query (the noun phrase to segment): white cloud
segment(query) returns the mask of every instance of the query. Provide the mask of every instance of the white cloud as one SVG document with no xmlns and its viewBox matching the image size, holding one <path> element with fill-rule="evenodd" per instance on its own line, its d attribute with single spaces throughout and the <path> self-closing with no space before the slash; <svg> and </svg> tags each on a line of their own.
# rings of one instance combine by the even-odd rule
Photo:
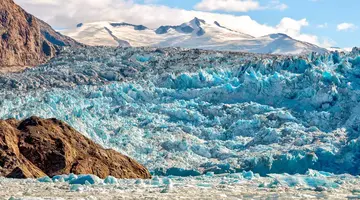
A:
<svg viewBox="0 0 360 200">
<path fill-rule="evenodd" d="M 331 38 L 325 37 L 325 39 L 324 37 L 322 41 L 323 47 L 328 48 L 333 47 L 337 45 L 337 43 L 333 40 Z"/>
<path fill-rule="evenodd" d="M 236 30 L 252 35 L 256 37 L 274 33 L 284 33 L 296 39 L 308 42 L 322 46 L 321 38 L 319 38 L 315 35 L 306 34 L 302 33 L 302 28 L 309 25 L 308 21 L 304 19 L 297 20 L 289 18 L 283 18 L 276 27 L 260 23 L 245 15 L 240 16 L 199 11 L 187 10 L 158 5 L 148 5 L 138 4 L 131 0 L 35 0 L 14 0 L 31 13 L 44 20 L 56 28 L 72 28 L 78 23 L 83 22 L 83 23 L 99 21 L 111 21 L 126 22 L 136 24 L 142 24 L 154 29 L 162 25 L 177 25 L 191 20 L 195 17 L 203 19 L 209 22 L 217 21 L 224 26 Z"/>
<path fill-rule="evenodd" d="M 327 28 L 328 27 L 328 23 L 323 23 L 325 24 L 321 24 L 317 25 L 317 28 Z"/>
<path fill-rule="evenodd" d="M 342 23 L 337 25 L 337 30 L 340 31 L 344 31 L 353 30 L 357 29 L 357 26 L 353 25 L 355 24 L 349 23 Z"/>
<path fill-rule="evenodd" d="M 346 51 L 347 51 L 351 52 L 353 48 L 354 47 L 344 47 L 346 48 L 342 48 Z"/>
<path fill-rule="evenodd" d="M 260 4 L 258 1 L 248 0 L 202 0 L 201 2 L 196 5 L 195 4 L 195 9 L 199 10 L 208 11 L 219 11 L 238 12 L 246 12 L 252 10 L 256 10 L 260 9 Z"/>
<path fill-rule="evenodd" d="M 288 8 L 289 7 L 285 4 L 280 2 L 280 0 L 271 0 L 270 3 L 264 8 L 269 9 L 284 10 Z"/>
<path fill-rule="evenodd" d="M 269 4 L 265 6 L 260 5 L 259 1 L 253 0 L 203 0 L 197 4 L 193 7 L 197 10 L 206 11 L 216 11 L 237 12 L 245 12 L 253 10 L 271 9 L 284 10 L 287 8 L 287 5 L 282 3 L 281 4 L 279 0 L 271 0 Z"/>
</svg>

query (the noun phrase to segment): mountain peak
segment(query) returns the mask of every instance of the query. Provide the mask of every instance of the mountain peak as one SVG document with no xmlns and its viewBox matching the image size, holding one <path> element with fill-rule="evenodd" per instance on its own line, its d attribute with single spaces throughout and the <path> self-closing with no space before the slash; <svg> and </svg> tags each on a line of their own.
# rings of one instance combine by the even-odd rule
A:
<svg viewBox="0 0 360 200">
<path fill-rule="evenodd" d="M 194 19 L 190 21 L 190 24 L 193 24 L 199 27 L 202 25 L 200 24 L 205 24 L 206 23 L 205 20 L 197 18 L 196 16 Z"/>
<path fill-rule="evenodd" d="M 286 34 L 282 33 L 272 33 L 274 34 L 269 34 L 268 36 L 273 39 L 286 38 L 292 38 Z"/>
<path fill-rule="evenodd" d="M 198 36 L 201 36 L 205 34 L 205 30 L 203 29 L 201 25 L 206 23 L 205 20 L 200 19 L 196 17 L 188 23 L 183 23 L 185 24 L 181 25 L 182 28 L 191 29 L 193 29 L 193 31 L 191 31 L 191 33 L 196 32 L 197 37 Z"/>
<path fill-rule="evenodd" d="M 184 33 L 189 34 L 196 33 L 197 36 L 201 36 L 205 34 L 205 32 L 201 25 L 206 23 L 205 20 L 200 19 L 196 17 L 194 19 L 189 22 L 176 26 L 162 26 L 155 30 L 156 34 L 164 34 L 168 33 L 169 30 L 172 29 L 180 33 Z"/>
</svg>

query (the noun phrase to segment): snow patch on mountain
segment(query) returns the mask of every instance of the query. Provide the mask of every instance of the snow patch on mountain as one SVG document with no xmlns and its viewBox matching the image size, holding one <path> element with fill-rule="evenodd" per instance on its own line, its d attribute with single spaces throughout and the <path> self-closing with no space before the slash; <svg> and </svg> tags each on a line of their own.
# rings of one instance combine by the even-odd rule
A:
<svg viewBox="0 0 360 200">
<path fill-rule="evenodd" d="M 101 46 L 128 46 L 128 44 L 133 47 L 151 46 L 154 47 L 172 47 L 195 48 L 210 50 L 233 51 L 260 53 L 283 54 L 299 54 L 311 52 L 325 53 L 327 50 L 306 42 L 296 40 L 284 34 L 273 34 L 260 37 L 255 37 L 225 27 L 216 22 L 209 23 L 201 19 L 195 18 L 189 22 L 176 26 L 169 25 L 161 26 L 155 30 L 142 25 L 135 25 L 126 23 L 106 22 L 99 22 L 84 24 L 72 30 L 64 30 L 63 34 L 70 36 L 88 45 Z M 124 42 L 119 43 L 119 40 Z"/>
</svg>

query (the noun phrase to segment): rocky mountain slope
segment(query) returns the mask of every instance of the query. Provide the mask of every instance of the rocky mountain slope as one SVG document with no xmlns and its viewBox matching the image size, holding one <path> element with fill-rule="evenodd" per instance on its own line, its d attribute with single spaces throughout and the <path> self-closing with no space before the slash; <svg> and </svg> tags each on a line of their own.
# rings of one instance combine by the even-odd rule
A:
<svg viewBox="0 0 360 200">
<path fill-rule="evenodd" d="M 4 120 L 0 120 L 0 176 L 5 176 L 11 178 L 34 178 L 46 176 L 52 176 L 72 173 L 77 174 L 92 174 L 104 178 L 110 175 L 119 178 L 150 178 L 151 176 L 147 169 L 132 159 L 113 150 L 107 150 L 88 139 L 68 125 L 61 121 L 54 119 L 43 119 L 35 117 L 31 117 L 25 120 L 19 121 L 14 119 Z"/>
<path fill-rule="evenodd" d="M 128 46 L 139 47 L 143 46 L 196 48 L 208 50 L 234 51 L 258 53 L 285 54 L 298 54 L 310 52 L 316 52 L 323 53 L 327 50 L 306 42 L 296 40 L 284 34 L 273 34 L 260 37 L 255 37 L 227 28 L 216 22 L 210 22 L 196 18 L 189 22 L 176 26 L 162 26 L 156 29 L 151 29 L 142 25 L 135 25 L 126 23 L 100 22 L 80 24 L 73 30 L 66 30 L 61 33 L 74 38 L 88 45 L 101 46 Z"/>
<path fill-rule="evenodd" d="M 52 29 L 49 25 L 30 14 L 14 3 L 14 0 L 1 0 L 0 5 L 0 66 L 33 66 L 44 62 L 55 55 L 61 47 L 68 46 L 80 46 L 81 44 L 70 38 L 62 35 Z"/>
</svg>

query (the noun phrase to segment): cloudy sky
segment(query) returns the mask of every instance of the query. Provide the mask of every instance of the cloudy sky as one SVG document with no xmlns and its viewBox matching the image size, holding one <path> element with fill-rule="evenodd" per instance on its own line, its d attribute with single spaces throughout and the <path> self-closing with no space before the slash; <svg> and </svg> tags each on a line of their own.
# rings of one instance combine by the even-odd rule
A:
<svg viewBox="0 0 360 200">
<path fill-rule="evenodd" d="M 272 33 L 285 33 L 297 39 L 313 43 L 324 47 L 337 46 L 343 48 L 347 48 L 355 46 L 360 46 L 360 13 L 358 10 L 360 7 L 360 0 L 238 0 L 13 0 L 27 11 L 44 20 L 57 29 L 62 29 L 73 28 L 77 24 L 81 22 L 110 21 L 134 23 L 135 24 L 142 24 L 151 28 L 155 28 L 161 25 L 177 25 L 190 20 L 196 17 L 201 18 L 207 21 L 217 21 L 224 26 L 241 31 L 254 36 L 260 36 Z"/>
</svg>

